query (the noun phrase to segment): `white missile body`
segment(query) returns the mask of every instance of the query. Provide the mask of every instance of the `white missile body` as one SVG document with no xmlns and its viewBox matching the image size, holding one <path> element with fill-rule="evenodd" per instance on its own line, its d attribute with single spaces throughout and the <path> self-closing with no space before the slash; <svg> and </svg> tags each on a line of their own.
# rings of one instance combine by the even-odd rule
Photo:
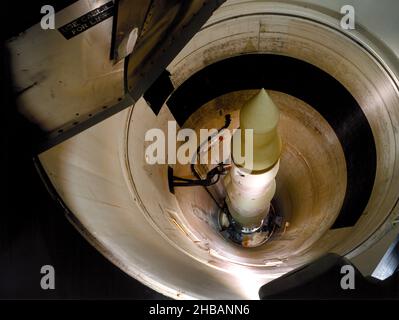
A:
<svg viewBox="0 0 399 320">
<path fill-rule="evenodd" d="M 270 203 L 275 193 L 276 187 L 275 178 L 279 168 L 279 161 L 281 150 L 281 140 L 278 134 L 277 129 L 279 118 L 279 111 L 265 90 L 261 89 L 259 93 L 248 101 L 240 110 L 241 148 L 234 148 L 235 142 L 232 143 L 232 167 L 224 181 L 226 189 L 226 203 L 230 213 L 236 222 L 249 232 L 261 227 L 263 221 L 269 213 L 270 207 Z M 251 163 L 245 163 L 245 129 L 253 129 L 253 143 Z"/>
</svg>

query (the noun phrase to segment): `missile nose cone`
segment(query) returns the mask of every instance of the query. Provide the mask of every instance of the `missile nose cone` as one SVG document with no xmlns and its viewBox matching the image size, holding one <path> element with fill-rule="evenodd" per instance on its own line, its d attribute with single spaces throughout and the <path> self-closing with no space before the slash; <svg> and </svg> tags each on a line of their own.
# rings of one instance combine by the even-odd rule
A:
<svg viewBox="0 0 399 320">
<path fill-rule="evenodd" d="M 262 88 L 258 93 L 258 94 L 253 97 L 241 108 L 240 113 L 240 127 L 249 129 L 249 128 L 253 129 L 255 134 L 260 133 L 265 133 L 275 129 L 278 123 L 279 119 L 279 110 L 271 99 L 267 92 Z"/>
<path fill-rule="evenodd" d="M 281 151 L 281 141 L 277 131 L 279 119 L 279 110 L 263 87 L 258 93 L 244 104 L 240 111 L 241 146 L 241 147 L 234 147 L 235 142 L 233 140 L 232 151 L 232 158 L 234 163 L 251 171 L 260 172 L 268 170 L 276 164 L 279 159 Z M 241 155 L 246 154 L 245 149 L 245 129 L 253 129 L 253 144 L 252 157 L 253 161 L 247 162 L 239 156 L 239 151 Z"/>
</svg>

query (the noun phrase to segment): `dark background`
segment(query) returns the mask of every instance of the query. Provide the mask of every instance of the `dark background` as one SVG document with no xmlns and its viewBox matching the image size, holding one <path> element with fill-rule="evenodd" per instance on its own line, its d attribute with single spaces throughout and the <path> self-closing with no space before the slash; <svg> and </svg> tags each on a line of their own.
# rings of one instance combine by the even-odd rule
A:
<svg viewBox="0 0 399 320">
<path fill-rule="evenodd" d="M 4 40 L 17 35 L 41 20 L 40 7 L 45 4 L 53 5 L 57 11 L 74 2 L 70 0 L 51 1 L 30 0 L 7 2 L 2 9 L 1 74 L 2 85 L 1 90 L 1 179 L 0 240 L 0 299 L 160 299 L 164 297 L 125 274 L 94 249 L 74 228 L 67 220 L 60 205 L 52 199 L 40 178 L 32 160 L 34 155 L 33 146 L 41 135 L 41 131 L 17 113 L 12 90 L 12 80 L 9 74 L 9 57 L 4 45 Z M 43 265 L 52 265 L 55 269 L 55 290 L 42 290 L 40 286 L 41 275 L 40 270 Z"/>
</svg>

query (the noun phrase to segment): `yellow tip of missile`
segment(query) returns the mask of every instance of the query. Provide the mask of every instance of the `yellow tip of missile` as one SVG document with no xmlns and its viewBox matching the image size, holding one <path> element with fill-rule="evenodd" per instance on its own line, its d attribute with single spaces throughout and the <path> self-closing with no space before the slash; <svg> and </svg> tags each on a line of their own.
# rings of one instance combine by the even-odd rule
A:
<svg viewBox="0 0 399 320">
<path fill-rule="evenodd" d="M 249 129 L 250 128 L 254 129 L 254 133 L 264 133 L 272 130 L 276 128 L 279 120 L 279 110 L 263 87 L 257 94 L 244 104 L 240 111 L 240 127 Z"/>
</svg>

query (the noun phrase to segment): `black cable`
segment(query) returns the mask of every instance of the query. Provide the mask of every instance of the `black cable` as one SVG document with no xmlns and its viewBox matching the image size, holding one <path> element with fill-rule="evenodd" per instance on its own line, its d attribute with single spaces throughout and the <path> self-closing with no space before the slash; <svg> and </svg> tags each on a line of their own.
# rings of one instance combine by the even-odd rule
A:
<svg viewBox="0 0 399 320">
<path fill-rule="evenodd" d="M 225 122 L 224 126 L 219 129 L 215 135 L 212 135 L 208 137 L 207 142 L 208 144 L 212 137 L 213 137 L 219 134 L 222 130 L 226 129 L 230 126 L 231 122 L 231 116 L 232 115 L 229 114 L 225 115 Z M 203 186 L 206 192 L 207 192 L 218 207 L 219 209 L 223 210 L 223 206 L 219 204 L 217 200 L 206 186 L 205 185 Z M 192 163 L 190 166 L 192 173 L 197 179 L 201 179 L 201 177 L 197 171 L 196 172 L 195 164 Z M 198 159 L 199 159 L 199 155 L 202 144 L 198 146 L 196 154 L 197 158 Z M 218 176 L 218 178 L 215 184 L 219 181 L 220 176 Z"/>
</svg>

